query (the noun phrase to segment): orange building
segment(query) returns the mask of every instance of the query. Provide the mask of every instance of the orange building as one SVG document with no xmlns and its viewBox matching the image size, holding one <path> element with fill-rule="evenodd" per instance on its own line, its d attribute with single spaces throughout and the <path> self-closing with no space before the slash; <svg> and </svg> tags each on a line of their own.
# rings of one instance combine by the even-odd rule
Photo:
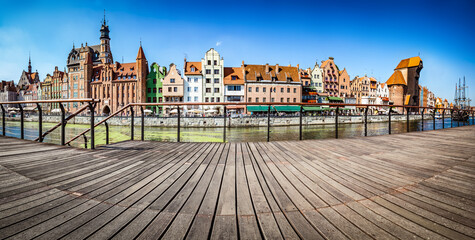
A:
<svg viewBox="0 0 475 240">
<path fill-rule="evenodd" d="M 295 67 L 290 66 L 280 66 L 277 64 L 273 66 L 268 64 L 264 65 L 247 65 L 243 62 L 242 67 L 244 70 L 244 77 L 246 85 L 245 96 L 246 101 L 252 103 L 267 102 L 290 103 L 301 103 L 301 97 L 302 85 L 301 83 L 299 71 L 299 66 Z"/>
<path fill-rule="evenodd" d="M 339 96 L 343 98 L 349 97 L 351 96 L 350 81 L 351 81 L 350 78 L 349 73 L 348 75 L 347 71 L 345 67 L 342 71 L 339 71 Z"/>
</svg>

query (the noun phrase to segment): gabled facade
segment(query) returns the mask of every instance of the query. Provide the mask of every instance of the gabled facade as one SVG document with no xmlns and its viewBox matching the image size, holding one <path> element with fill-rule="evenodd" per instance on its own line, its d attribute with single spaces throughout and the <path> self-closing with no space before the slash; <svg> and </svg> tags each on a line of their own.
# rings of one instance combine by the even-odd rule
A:
<svg viewBox="0 0 475 240">
<path fill-rule="evenodd" d="M 245 102 L 245 89 L 244 70 L 243 66 L 239 67 L 224 67 L 224 76 L 223 80 L 224 86 L 224 97 L 226 102 L 234 103 Z M 237 114 L 244 113 L 244 106 L 234 106 L 227 106 L 228 111 Z"/>
<path fill-rule="evenodd" d="M 362 77 L 356 76 L 350 83 L 351 95 L 352 95 L 356 98 L 356 102 L 359 104 L 363 104 L 363 102 L 368 102 L 368 100 L 363 101 L 363 98 L 367 99 L 369 97 L 370 87 L 370 78 L 366 76 Z"/>
<path fill-rule="evenodd" d="M 339 71 L 339 96 L 342 98 L 351 97 L 350 80 L 351 82 L 350 77 L 345 67 L 342 71 Z"/>
<path fill-rule="evenodd" d="M 203 102 L 203 79 L 202 62 L 187 62 L 186 57 L 184 60 L 184 70 L 183 68 L 184 76 L 184 101 L 192 103 L 195 102 Z M 185 106 L 186 110 L 193 109 L 202 109 L 202 106 Z"/>
<path fill-rule="evenodd" d="M 181 74 L 176 65 L 172 63 L 170 66 L 169 71 L 165 77 L 164 76 L 163 85 L 163 94 L 164 102 L 167 103 L 174 103 L 183 102 L 184 90 L 184 81 Z M 170 111 L 170 107 L 165 106 L 164 111 L 168 114 Z"/>
<path fill-rule="evenodd" d="M 151 64 L 149 73 L 147 76 L 147 80 L 146 86 L 147 90 L 146 97 L 146 103 L 163 103 L 163 91 L 162 87 L 164 77 L 167 73 L 166 67 L 161 66 L 154 62 Z M 147 110 L 148 109 L 155 113 L 160 114 L 162 110 L 162 106 L 147 106 Z"/>
<path fill-rule="evenodd" d="M 311 82 L 310 86 L 315 88 L 315 91 L 318 93 L 322 93 L 324 92 L 323 75 L 323 70 L 319 67 L 318 63 L 315 63 L 315 65 L 313 69 L 311 71 Z"/>
<path fill-rule="evenodd" d="M 31 58 L 29 58 L 28 71 L 25 71 L 23 70 L 17 86 L 19 90 L 25 90 L 31 84 L 37 83 L 40 82 L 39 75 L 37 71 L 32 73 Z"/>
<path fill-rule="evenodd" d="M 333 57 L 329 57 L 329 59 L 325 61 L 322 61 L 321 68 L 323 72 L 323 78 L 324 92 L 328 94 L 328 96 L 331 96 L 338 97 L 340 92 L 339 88 L 339 70 L 337 66 L 335 65 Z"/>
<path fill-rule="evenodd" d="M 212 48 L 206 52 L 205 57 L 201 60 L 201 64 L 203 73 L 203 98 L 204 102 L 224 102 L 224 84 L 223 86 L 224 69 L 223 58 L 221 58 L 218 52 Z"/>
<path fill-rule="evenodd" d="M 13 80 L 11 81 L 6 81 L 2 80 L 1 82 L 0 80 L 0 101 L 3 102 L 13 101 L 17 101 L 17 90 L 16 88 Z M 13 105 L 9 104 L 7 104 L 6 107 L 14 107 Z"/>
</svg>

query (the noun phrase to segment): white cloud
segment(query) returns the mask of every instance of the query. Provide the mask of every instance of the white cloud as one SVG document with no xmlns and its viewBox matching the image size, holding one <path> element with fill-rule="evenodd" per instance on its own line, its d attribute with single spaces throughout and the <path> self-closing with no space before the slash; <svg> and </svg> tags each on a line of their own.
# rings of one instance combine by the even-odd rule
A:
<svg viewBox="0 0 475 240">
<path fill-rule="evenodd" d="M 223 42 L 220 41 L 216 42 L 216 46 L 220 46 L 222 43 Z"/>
</svg>

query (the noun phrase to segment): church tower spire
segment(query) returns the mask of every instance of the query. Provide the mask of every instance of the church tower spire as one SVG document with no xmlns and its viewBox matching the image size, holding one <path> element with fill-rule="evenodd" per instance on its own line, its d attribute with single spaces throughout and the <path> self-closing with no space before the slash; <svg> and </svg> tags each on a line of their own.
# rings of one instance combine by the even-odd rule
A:
<svg viewBox="0 0 475 240">
<path fill-rule="evenodd" d="M 29 53 L 29 58 L 28 73 L 31 74 L 32 73 L 31 58 L 31 53 Z"/>
<path fill-rule="evenodd" d="M 113 60 L 110 48 L 110 41 L 109 32 L 110 32 L 106 21 L 105 10 L 104 11 L 104 17 L 100 31 L 101 33 L 100 39 L 101 45 L 100 60 L 101 58 L 102 63 L 111 63 L 114 61 Z"/>
</svg>

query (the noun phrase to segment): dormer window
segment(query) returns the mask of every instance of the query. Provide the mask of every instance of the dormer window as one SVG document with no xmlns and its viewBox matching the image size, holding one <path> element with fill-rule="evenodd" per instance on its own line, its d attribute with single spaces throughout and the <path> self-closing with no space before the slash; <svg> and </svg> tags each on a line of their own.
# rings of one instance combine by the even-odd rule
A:
<svg viewBox="0 0 475 240">
<path fill-rule="evenodd" d="M 272 81 L 277 81 L 277 77 L 273 76 L 275 77 L 272 77 Z"/>
<path fill-rule="evenodd" d="M 191 67 L 191 72 L 195 72 L 195 67 Z"/>
<path fill-rule="evenodd" d="M 258 81 L 260 81 L 264 79 L 260 76 L 259 76 L 255 79 Z"/>
<path fill-rule="evenodd" d="M 291 77 L 287 77 L 287 81 L 290 82 L 292 81 L 292 78 Z"/>
<path fill-rule="evenodd" d="M 237 76 L 232 76 L 232 78 L 231 76 L 232 80 L 237 80 Z"/>
</svg>

